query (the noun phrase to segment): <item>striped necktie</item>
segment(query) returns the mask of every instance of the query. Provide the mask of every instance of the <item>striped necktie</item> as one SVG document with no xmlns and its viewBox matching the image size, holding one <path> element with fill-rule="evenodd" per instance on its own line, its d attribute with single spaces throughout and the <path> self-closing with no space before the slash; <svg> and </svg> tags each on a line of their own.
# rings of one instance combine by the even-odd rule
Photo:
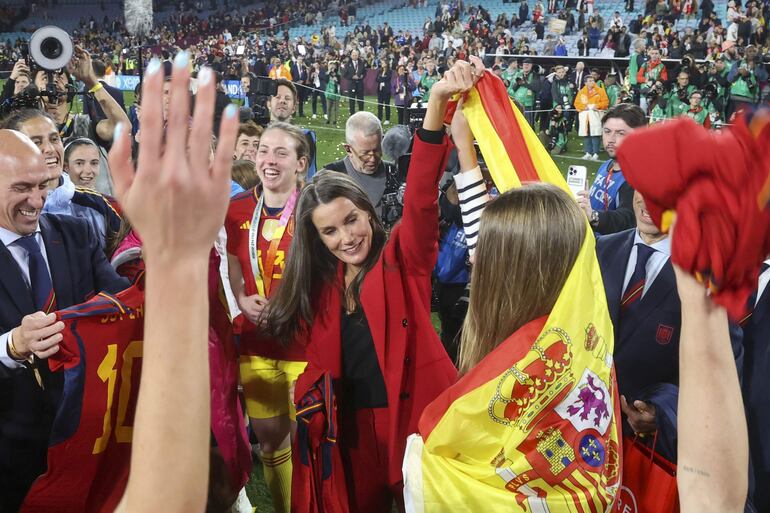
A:
<svg viewBox="0 0 770 513">
<path fill-rule="evenodd" d="M 637 243 L 637 259 L 634 271 L 623 295 L 621 301 L 621 310 L 627 310 L 641 300 L 643 294 L 646 281 L 646 265 L 649 259 L 657 250 L 643 243 Z"/>
<path fill-rule="evenodd" d="M 51 279 L 46 262 L 42 254 L 40 246 L 35 234 L 22 237 L 15 242 L 28 253 L 29 261 L 29 270 L 30 282 L 36 309 L 47 314 L 56 310 L 56 300 Z"/>
</svg>

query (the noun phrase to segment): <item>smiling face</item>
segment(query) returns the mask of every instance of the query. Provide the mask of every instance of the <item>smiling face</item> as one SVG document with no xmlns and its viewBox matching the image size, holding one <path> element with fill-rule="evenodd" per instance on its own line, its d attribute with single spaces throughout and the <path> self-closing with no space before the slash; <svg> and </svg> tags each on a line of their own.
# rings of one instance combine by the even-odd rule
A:
<svg viewBox="0 0 770 513">
<path fill-rule="evenodd" d="M 40 215 L 49 191 L 57 186 L 60 173 L 47 166 L 40 152 L 30 140 L 17 132 L 2 130 L 0 134 L 0 191 L 0 227 L 21 235 L 29 235 L 36 231 Z"/>
<path fill-rule="evenodd" d="M 100 169 L 100 157 L 99 152 L 96 146 L 89 144 L 85 144 L 76 146 L 69 154 L 68 160 L 65 164 L 65 170 L 74 184 L 83 187 L 94 188 L 96 179 L 98 177 Z"/>
<path fill-rule="evenodd" d="M 373 233 L 370 214 L 365 210 L 358 208 L 355 203 L 346 197 L 338 197 L 327 203 L 321 203 L 314 210 L 312 214 L 312 221 L 318 232 L 320 239 L 330 252 L 339 260 L 355 269 L 360 268 L 365 261 L 371 248 Z"/>
<path fill-rule="evenodd" d="M 299 175 L 305 171 L 306 157 L 298 158 L 294 139 L 282 130 L 278 129 L 264 131 L 260 140 L 256 158 L 256 168 L 259 177 L 267 194 L 286 192 L 297 186 L 297 180 Z"/>
<path fill-rule="evenodd" d="M 33 143 L 37 146 L 42 154 L 48 169 L 57 174 L 57 176 L 61 174 L 63 169 L 63 156 L 64 150 L 61 138 L 57 129 L 53 121 L 42 115 L 23 122 L 18 130 L 31 139 Z"/>
<path fill-rule="evenodd" d="M 638 230 L 643 241 L 647 244 L 652 244 L 666 237 L 667 234 L 662 233 L 654 223 L 646 207 L 645 201 L 641 193 L 635 190 L 633 200 L 633 208 L 636 220 Z"/>
<path fill-rule="evenodd" d="M 234 154 L 234 160 L 248 160 L 256 163 L 257 152 L 259 147 L 260 140 L 260 136 L 250 136 L 246 134 L 240 134 L 237 139 Z"/>
<path fill-rule="evenodd" d="M 268 103 L 268 107 L 271 115 L 271 121 L 278 121 L 289 122 L 296 109 L 296 99 L 292 90 L 288 87 L 280 84 L 277 89 L 276 95 L 271 97 Z"/>
</svg>

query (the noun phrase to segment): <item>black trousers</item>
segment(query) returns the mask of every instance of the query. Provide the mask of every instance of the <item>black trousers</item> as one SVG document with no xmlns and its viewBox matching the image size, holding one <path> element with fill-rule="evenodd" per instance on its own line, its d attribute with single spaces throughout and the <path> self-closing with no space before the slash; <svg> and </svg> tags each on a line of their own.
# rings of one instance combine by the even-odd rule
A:
<svg viewBox="0 0 770 513">
<path fill-rule="evenodd" d="M 458 301 L 462 296 L 466 288 L 466 284 L 443 284 L 436 282 L 435 285 L 439 304 L 438 309 L 439 318 L 441 323 L 441 340 L 449 356 L 456 366 L 457 362 L 459 343 L 459 336 L 465 316 L 459 313 L 456 305 Z"/>
<path fill-rule="evenodd" d="M 399 106 L 397 104 L 396 108 L 398 119 L 398 124 L 403 125 L 407 124 L 408 120 L 407 113 L 407 105 Z"/>
<path fill-rule="evenodd" d="M 363 84 L 363 80 L 352 81 L 351 88 L 349 95 L 350 97 L 349 102 L 349 106 L 350 116 L 356 112 L 356 98 L 358 101 L 358 111 L 364 110 L 364 105 L 363 101 L 364 97 Z"/>
<path fill-rule="evenodd" d="M 380 121 L 390 120 L 391 114 L 391 107 L 390 103 L 391 99 L 390 91 L 378 91 L 378 113 L 377 115 Z M 385 116 L 383 119 L 383 109 L 385 112 Z"/>
<path fill-rule="evenodd" d="M 316 90 L 314 89 L 311 94 L 312 108 L 312 114 L 315 115 L 317 114 L 317 101 L 319 97 L 320 99 L 323 114 L 326 115 L 327 113 L 327 107 L 325 95 L 323 91 Z"/>
</svg>

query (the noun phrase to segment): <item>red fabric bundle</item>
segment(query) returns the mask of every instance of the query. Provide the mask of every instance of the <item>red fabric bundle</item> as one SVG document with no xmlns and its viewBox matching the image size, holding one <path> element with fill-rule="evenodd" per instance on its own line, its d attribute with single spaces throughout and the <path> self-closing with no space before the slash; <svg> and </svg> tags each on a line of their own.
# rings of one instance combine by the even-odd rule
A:
<svg viewBox="0 0 770 513">
<path fill-rule="evenodd" d="M 770 252 L 770 210 L 767 205 L 770 188 L 770 111 L 765 110 L 737 118 L 735 125 L 720 132 L 710 132 L 686 117 L 646 129 L 636 131 L 624 140 L 617 156 L 627 182 L 644 196 L 648 210 L 655 224 L 667 232 L 670 219 L 666 211 L 676 212 L 676 227 L 672 243 L 672 262 L 698 277 L 711 288 L 714 300 L 726 308 L 731 318 L 738 321 L 745 313 L 747 300 L 756 285 L 759 265 Z"/>
</svg>

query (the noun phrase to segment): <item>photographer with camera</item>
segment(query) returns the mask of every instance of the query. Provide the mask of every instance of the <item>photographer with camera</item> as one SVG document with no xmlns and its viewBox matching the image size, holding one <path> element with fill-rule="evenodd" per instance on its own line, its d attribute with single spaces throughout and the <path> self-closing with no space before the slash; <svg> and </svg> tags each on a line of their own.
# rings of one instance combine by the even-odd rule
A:
<svg viewBox="0 0 770 513">
<path fill-rule="evenodd" d="M 702 106 L 703 92 L 695 90 L 689 97 L 689 109 L 684 114 L 706 128 L 711 128 L 712 125 L 710 112 Z"/>
<path fill-rule="evenodd" d="M 402 181 L 395 165 L 382 159 L 382 144 L 383 134 L 381 122 L 374 114 L 366 111 L 358 111 L 347 120 L 345 132 L 346 139 L 345 150 L 347 154 L 345 158 L 326 165 L 325 169 L 346 173 L 364 190 L 386 228 L 390 228 L 400 219 L 403 208 Z"/>
<path fill-rule="evenodd" d="M 690 104 L 690 96 L 696 91 L 696 87 L 690 83 L 690 76 L 688 71 L 682 69 L 678 74 L 676 83 L 671 89 L 667 96 L 666 113 L 666 117 L 672 118 L 683 115 L 689 110 Z"/>
<path fill-rule="evenodd" d="M 760 83 L 767 82 L 768 74 L 758 53 L 756 46 L 750 44 L 745 50 L 745 55 L 743 59 L 734 63 L 727 77 L 730 87 L 730 100 L 727 107 L 726 116 L 728 120 L 734 113 L 759 102 L 760 97 Z"/>
<path fill-rule="evenodd" d="M 14 65 L 8 80 L 5 82 L 0 100 L 0 104 L 4 105 L 9 105 L 14 101 L 18 102 L 23 101 L 20 96 L 31 83 L 31 76 L 29 67 L 24 59 L 19 59 Z M 36 99 L 31 100 L 36 102 Z"/>
<path fill-rule="evenodd" d="M 647 108 L 646 112 L 650 125 L 661 121 L 667 119 L 667 104 L 668 102 L 665 87 L 662 81 L 658 80 L 648 89 L 645 95 Z"/>
</svg>

